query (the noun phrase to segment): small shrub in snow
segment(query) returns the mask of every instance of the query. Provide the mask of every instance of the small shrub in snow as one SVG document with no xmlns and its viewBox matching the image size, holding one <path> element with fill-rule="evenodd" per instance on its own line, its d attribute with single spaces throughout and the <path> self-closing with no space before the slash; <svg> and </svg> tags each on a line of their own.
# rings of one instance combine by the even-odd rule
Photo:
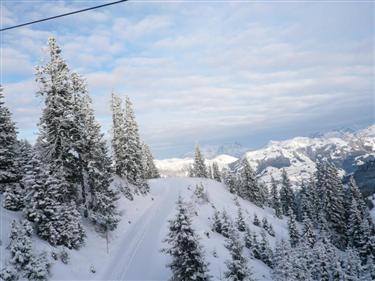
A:
<svg viewBox="0 0 375 281">
<path fill-rule="evenodd" d="M 94 274 L 96 273 L 96 270 L 94 266 L 92 264 L 90 267 L 90 272 Z"/>
<path fill-rule="evenodd" d="M 69 255 L 65 248 L 63 248 L 60 252 L 60 259 L 64 264 L 68 264 L 69 262 Z"/>
<path fill-rule="evenodd" d="M 257 214 L 254 214 L 253 224 L 256 226 L 260 226 L 260 222 L 257 216 Z"/>
</svg>

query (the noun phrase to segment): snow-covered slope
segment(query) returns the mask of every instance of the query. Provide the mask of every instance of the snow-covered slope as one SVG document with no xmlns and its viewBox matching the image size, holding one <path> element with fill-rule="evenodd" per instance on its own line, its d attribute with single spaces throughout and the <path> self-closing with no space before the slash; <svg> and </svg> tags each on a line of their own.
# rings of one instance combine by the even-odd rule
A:
<svg viewBox="0 0 375 281">
<path fill-rule="evenodd" d="M 193 162 L 193 158 L 170 158 L 172 159 L 159 160 L 155 160 L 155 164 L 159 171 L 162 176 L 186 176 L 188 172 L 188 168 Z M 223 154 L 217 156 L 214 158 L 206 161 L 206 163 L 212 164 L 213 162 L 217 163 L 220 169 L 221 169 L 238 160 L 238 158 L 228 155 Z"/>
<path fill-rule="evenodd" d="M 213 214 L 214 210 L 213 206 L 219 210 L 225 209 L 234 219 L 238 208 L 235 204 L 233 195 L 229 193 L 221 183 L 206 179 L 178 177 L 150 180 L 151 194 L 144 197 L 140 196 L 131 201 L 122 198 L 119 203 L 122 215 L 122 219 L 117 230 L 109 235 L 109 244 L 107 249 L 106 239 L 95 232 L 89 224 L 85 225 L 87 236 L 86 245 L 79 251 L 73 250 L 69 251 L 70 261 L 66 265 L 59 261 L 55 261 L 51 269 L 51 280 L 167 280 L 170 275 L 169 269 L 165 266 L 170 258 L 159 251 L 164 246 L 162 240 L 166 237 L 168 225 L 167 220 L 174 216 L 177 197 L 181 195 L 188 204 L 193 218 L 193 226 L 200 237 L 207 259 L 210 264 L 209 268 L 214 280 L 220 280 L 226 267 L 224 261 L 229 257 L 227 250 L 224 246 L 225 242 L 222 236 L 211 231 L 210 218 Z M 253 231 L 259 233 L 261 229 L 251 224 L 253 215 L 256 211 L 259 218 L 267 217 L 268 221 L 273 225 L 277 238 L 287 238 L 286 222 L 274 217 L 271 209 L 262 209 L 242 199 L 238 199 L 248 223 Z M 7 253 L 5 249 L 9 242 L 8 238 L 10 221 L 20 217 L 20 213 L 7 211 L 1 208 L 2 229 L 1 234 L 1 253 Z M 272 280 L 269 268 L 258 260 L 250 259 L 249 263 L 259 281 Z M 197 202 L 193 194 L 195 186 L 202 181 L 210 201 L 204 204 Z M 39 252 L 43 250 L 49 252 L 60 251 L 34 236 L 34 248 Z M 275 238 L 268 236 L 271 246 L 274 246 Z M 7 256 L 6 254 L 1 256 L 2 266 Z M 245 254 L 250 257 L 249 251 L 245 249 Z M 89 268 L 94 268 L 96 272 L 92 273 Z M 209 237 L 204 233 L 209 232 Z M 215 258 L 214 252 L 218 253 Z"/>
<path fill-rule="evenodd" d="M 299 137 L 284 141 L 271 141 L 265 148 L 248 152 L 242 157 L 246 157 L 261 179 L 266 182 L 269 182 L 272 175 L 276 179 L 280 179 L 281 175 L 281 171 L 284 167 L 292 182 L 296 183 L 304 179 L 308 179 L 315 170 L 315 162 L 319 157 L 323 157 L 332 160 L 340 170 L 342 175 L 353 171 L 356 166 L 371 158 L 375 158 L 375 125 L 372 126 L 354 133 L 348 133 L 334 134 L 330 133 L 318 138 Z M 233 168 L 238 168 L 241 162 L 233 163 Z"/>
</svg>

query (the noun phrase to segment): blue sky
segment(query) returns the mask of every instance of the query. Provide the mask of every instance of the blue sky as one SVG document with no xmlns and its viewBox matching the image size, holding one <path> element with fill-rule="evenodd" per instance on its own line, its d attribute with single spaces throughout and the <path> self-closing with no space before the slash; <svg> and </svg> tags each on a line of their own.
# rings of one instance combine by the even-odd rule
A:
<svg viewBox="0 0 375 281">
<path fill-rule="evenodd" d="M 52 35 L 56 37 L 71 68 L 81 73 L 87 80 L 97 116 L 106 134 L 110 132 L 109 96 L 112 90 L 121 95 L 129 95 L 133 101 L 142 136 L 158 158 L 178 156 L 192 149 L 195 143 L 216 144 L 238 142 L 250 148 L 260 147 L 270 141 L 327 131 L 344 127 L 360 128 L 374 123 L 374 2 L 269 2 L 161 1 L 131 1 L 119 5 L 4 32 L 1 35 L 1 83 L 4 88 L 7 104 L 13 113 L 21 137 L 32 140 L 36 138 L 42 100 L 35 95 L 37 85 L 34 80 L 34 66 L 42 62 L 47 38 Z M 1 1 L 1 23 L 3 27 L 99 4 L 106 1 L 29 1 Z"/>
</svg>

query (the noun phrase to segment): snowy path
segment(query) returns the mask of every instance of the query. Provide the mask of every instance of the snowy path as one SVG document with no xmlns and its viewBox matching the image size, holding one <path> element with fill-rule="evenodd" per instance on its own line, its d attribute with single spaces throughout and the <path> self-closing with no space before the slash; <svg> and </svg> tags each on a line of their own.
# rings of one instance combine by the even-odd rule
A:
<svg viewBox="0 0 375 281">
<path fill-rule="evenodd" d="M 187 180 L 171 179 L 164 181 L 151 181 L 151 194 L 155 199 L 153 203 L 137 221 L 130 228 L 124 235 L 116 253 L 113 258 L 111 264 L 103 278 L 107 280 L 167 280 L 170 274 L 168 270 L 165 266 L 168 261 L 166 256 L 159 252 L 162 246 L 162 241 L 167 231 L 167 219 L 175 212 L 175 204 L 180 190 L 188 185 Z"/>
</svg>

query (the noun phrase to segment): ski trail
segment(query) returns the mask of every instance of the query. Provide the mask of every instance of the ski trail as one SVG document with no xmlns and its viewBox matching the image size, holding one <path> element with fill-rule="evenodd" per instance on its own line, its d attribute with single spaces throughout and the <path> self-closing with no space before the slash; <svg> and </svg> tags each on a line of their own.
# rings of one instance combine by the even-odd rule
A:
<svg viewBox="0 0 375 281">
<path fill-rule="evenodd" d="M 162 185 L 155 184 L 150 192 L 158 194 L 153 203 L 137 221 L 134 225 L 130 225 L 129 231 L 125 233 L 114 257 L 103 279 L 108 280 L 140 280 L 144 281 L 149 280 L 167 280 L 170 274 L 168 270 L 165 266 L 168 262 L 167 257 L 159 252 L 162 246 L 161 242 L 164 238 L 167 230 L 167 219 L 175 209 L 175 205 L 181 185 L 177 186 L 164 182 Z"/>
</svg>

